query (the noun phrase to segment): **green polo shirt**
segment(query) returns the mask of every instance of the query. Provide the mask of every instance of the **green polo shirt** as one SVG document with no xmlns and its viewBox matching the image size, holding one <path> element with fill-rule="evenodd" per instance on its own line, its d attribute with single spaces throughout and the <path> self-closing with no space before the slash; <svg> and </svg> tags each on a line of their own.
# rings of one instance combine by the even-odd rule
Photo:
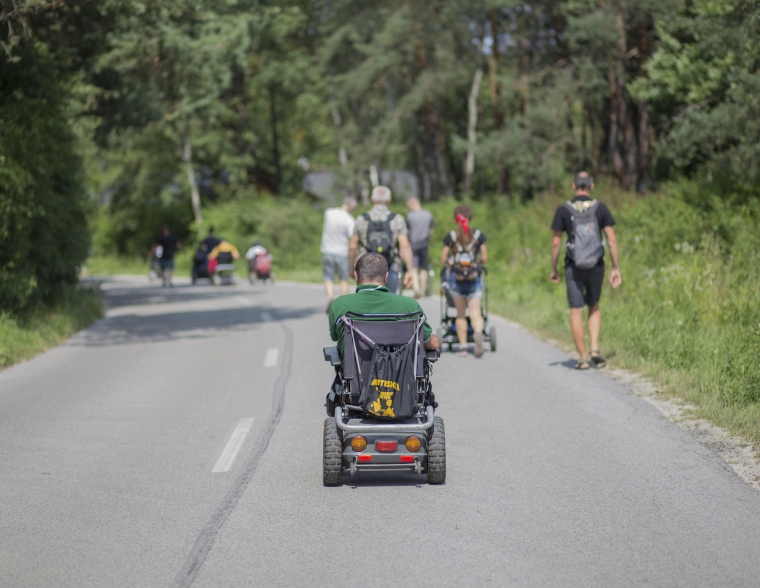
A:
<svg viewBox="0 0 760 588">
<path fill-rule="evenodd" d="M 343 353 L 344 325 L 339 319 L 348 312 L 363 314 L 407 314 L 423 310 L 418 302 L 408 297 L 389 293 L 387 287 L 370 284 L 357 286 L 356 293 L 344 295 L 337 298 L 331 304 L 329 314 L 329 326 L 331 339 L 337 342 L 341 357 Z M 432 336 L 432 330 L 425 316 L 425 321 L 423 329 L 425 342 Z"/>
</svg>

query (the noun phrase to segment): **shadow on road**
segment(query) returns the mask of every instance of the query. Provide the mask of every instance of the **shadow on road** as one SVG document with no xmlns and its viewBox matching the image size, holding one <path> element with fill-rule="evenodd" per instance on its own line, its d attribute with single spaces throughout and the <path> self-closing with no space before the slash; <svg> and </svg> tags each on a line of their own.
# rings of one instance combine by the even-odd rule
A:
<svg viewBox="0 0 760 588">
<path fill-rule="evenodd" d="M 552 367 L 560 365 L 570 369 L 575 369 L 575 366 L 577 362 L 577 360 L 571 358 L 561 362 L 558 361 L 556 362 L 549 363 L 548 366 Z"/>
<path fill-rule="evenodd" d="M 263 322 L 262 313 L 268 313 L 276 320 L 298 319 L 322 312 L 321 308 L 302 308 L 292 309 L 257 306 L 253 307 L 173 312 L 149 315 L 127 314 L 106 318 L 70 341 L 69 345 L 88 347 L 157 342 L 179 339 L 201 339 L 211 337 L 222 331 L 243 331 L 255 329 Z"/>
<path fill-rule="evenodd" d="M 181 285 L 168 288 L 146 284 L 145 287 L 121 287 L 110 285 L 106 290 L 106 304 L 109 309 L 115 309 L 127 306 L 136 306 L 148 304 L 179 303 L 231 298 L 246 296 L 254 297 L 263 294 L 264 290 L 260 288 L 252 287 L 245 289 L 220 286 L 199 286 Z"/>
</svg>

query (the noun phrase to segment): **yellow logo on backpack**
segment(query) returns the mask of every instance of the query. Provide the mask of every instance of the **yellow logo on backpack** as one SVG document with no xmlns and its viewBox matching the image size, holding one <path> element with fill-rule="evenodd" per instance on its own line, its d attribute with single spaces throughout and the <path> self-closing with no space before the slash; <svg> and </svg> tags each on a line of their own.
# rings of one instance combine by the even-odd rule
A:
<svg viewBox="0 0 760 588">
<path fill-rule="evenodd" d="M 368 412 L 377 416 L 393 418 L 395 415 L 392 403 L 396 391 L 400 390 L 400 386 L 397 382 L 386 380 L 374 379 L 371 384 L 378 394 L 377 398 L 370 405 Z"/>
</svg>

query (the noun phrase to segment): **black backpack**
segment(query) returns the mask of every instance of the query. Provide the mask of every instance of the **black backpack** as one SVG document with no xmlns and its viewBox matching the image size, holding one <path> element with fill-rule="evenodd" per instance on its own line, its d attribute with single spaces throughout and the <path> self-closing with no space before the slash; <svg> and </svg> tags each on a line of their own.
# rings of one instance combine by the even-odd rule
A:
<svg viewBox="0 0 760 588">
<path fill-rule="evenodd" d="M 368 252 L 375 252 L 384 256 L 390 266 L 395 256 L 395 251 L 393 233 L 390 225 L 392 220 L 396 217 L 396 213 L 390 213 L 384 221 L 372 221 L 368 212 L 361 216 L 368 222 L 367 233 L 367 242 L 363 244 Z"/>
</svg>

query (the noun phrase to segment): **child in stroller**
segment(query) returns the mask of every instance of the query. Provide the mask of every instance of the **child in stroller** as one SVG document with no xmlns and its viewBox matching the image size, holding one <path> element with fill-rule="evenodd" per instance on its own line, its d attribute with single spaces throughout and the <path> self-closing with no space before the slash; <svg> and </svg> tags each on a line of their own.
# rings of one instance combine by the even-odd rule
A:
<svg viewBox="0 0 760 588">
<path fill-rule="evenodd" d="M 272 255 L 268 253 L 258 240 L 253 242 L 251 248 L 247 251 L 246 256 L 249 266 L 249 280 L 252 285 L 257 281 L 269 281 L 272 285 L 274 281 L 273 275 L 271 271 L 272 267 Z"/>
</svg>

